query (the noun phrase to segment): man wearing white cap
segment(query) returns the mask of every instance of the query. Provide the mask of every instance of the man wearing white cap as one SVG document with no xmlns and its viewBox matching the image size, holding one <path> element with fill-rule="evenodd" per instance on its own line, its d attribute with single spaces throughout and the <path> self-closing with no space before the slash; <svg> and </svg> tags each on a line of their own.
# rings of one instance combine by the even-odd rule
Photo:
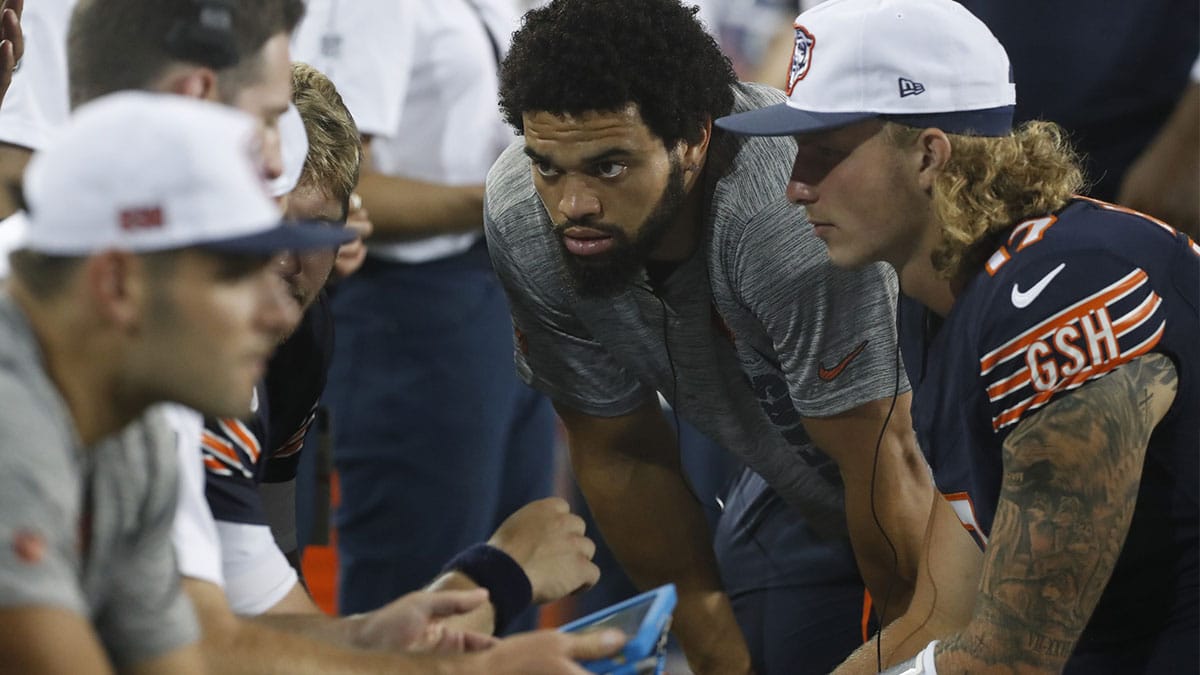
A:
<svg viewBox="0 0 1200 675">
<path fill-rule="evenodd" d="M 687 6 L 675 0 L 558 0 L 527 14 L 501 70 L 501 101 L 507 120 L 523 137 L 503 154 L 488 176 L 484 222 L 493 263 L 508 293 L 516 335 L 514 354 L 519 375 L 552 398 L 565 425 L 576 475 L 608 543 L 636 583 L 647 586 L 672 580 L 680 590 L 674 630 L 697 673 L 826 673 L 863 641 L 865 579 L 877 612 L 894 619 L 908 604 L 921 537 L 955 538 L 968 556 L 978 555 L 947 502 L 937 499 L 907 417 L 909 396 L 896 351 L 894 276 L 882 264 L 850 272 L 833 268 L 804 216 L 778 194 L 796 147 L 787 139 L 742 139 L 711 127 L 715 117 L 783 100 L 774 89 L 737 83 L 727 60 Z M 761 475 L 725 505 L 715 546 L 681 468 L 675 432 L 659 406 L 659 391 L 685 419 Z M 889 503 L 873 514 L 871 502 Z"/>
<path fill-rule="evenodd" d="M 904 355 L 914 375 L 913 423 L 938 485 L 986 551 L 978 585 L 918 584 L 909 614 L 883 631 L 882 649 L 890 661 L 920 652 L 888 673 L 1193 673 L 1198 671 L 1198 546 L 1200 363 L 1200 247 L 1167 224 L 1112 204 L 1072 196 L 1082 185 L 1077 161 L 1057 126 L 1043 121 L 1010 127 L 1015 96 L 1006 53 L 981 22 L 950 0 L 832 0 L 798 18 L 787 102 L 718 120 L 718 125 L 744 135 L 794 135 L 800 144 L 786 195 L 805 207 L 834 264 L 850 267 L 883 260 L 896 268 L 904 292 L 924 305 L 922 315 L 900 317 L 921 327 L 921 343 Z M 929 641 L 914 631 L 936 598 L 973 596 L 975 607 L 969 623 Z M 874 649 L 846 667 L 844 672 L 874 672 Z M 933 545 L 928 559 L 955 566 L 962 562 Z M 959 579 L 973 576 L 966 564 Z"/>
<path fill-rule="evenodd" d="M 174 401 L 211 414 L 243 415 L 281 325 L 296 321 L 280 282 L 268 264 L 276 250 L 336 246 L 346 235 L 318 226 L 283 224 L 261 181 L 257 124 L 245 115 L 210 104 L 147 94 L 122 94 L 87 106 L 27 171 L 28 222 L 20 249 L 13 254 L 9 292 L 0 301 L 4 336 L 0 386 L 5 404 L 0 426 L 4 487 L 0 491 L 0 606 L 0 652 L 6 665 L 20 672 L 108 672 L 109 667 L 147 672 L 199 672 L 197 654 L 187 646 L 199 636 L 192 612 L 181 592 L 169 536 L 177 484 L 174 439 L 157 402 Z"/>
</svg>

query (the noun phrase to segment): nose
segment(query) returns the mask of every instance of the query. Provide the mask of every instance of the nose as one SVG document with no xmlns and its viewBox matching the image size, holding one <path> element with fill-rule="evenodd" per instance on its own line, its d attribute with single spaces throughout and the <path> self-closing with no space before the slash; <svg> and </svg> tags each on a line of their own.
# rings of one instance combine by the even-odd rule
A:
<svg viewBox="0 0 1200 675">
<path fill-rule="evenodd" d="M 264 126 L 262 134 L 262 147 L 263 169 L 264 178 L 268 181 L 272 181 L 281 176 L 284 172 L 280 135 L 277 125 Z"/>
<path fill-rule="evenodd" d="M 300 320 L 300 310 L 296 302 L 291 298 L 287 284 L 279 274 L 272 270 L 265 270 L 261 276 L 259 308 L 257 314 L 261 329 L 272 337 L 288 333 Z"/>
<path fill-rule="evenodd" d="M 590 189 L 582 179 L 568 176 L 563 179 L 563 191 L 558 206 L 560 212 L 568 221 L 582 221 L 592 217 L 598 217 L 603 213 L 600 201 L 596 194 Z"/>
<path fill-rule="evenodd" d="M 299 256 L 295 252 L 288 251 L 278 254 L 275 263 L 275 269 L 284 279 L 295 275 L 299 273 L 301 268 L 301 264 Z"/>
<path fill-rule="evenodd" d="M 818 196 L 816 186 L 818 181 L 811 176 L 811 171 L 806 170 L 807 164 L 798 153 L 786 190 L 786 195 L 789 201 L 794 204 L 807 206 L 817 201 Z"/>
</svg>

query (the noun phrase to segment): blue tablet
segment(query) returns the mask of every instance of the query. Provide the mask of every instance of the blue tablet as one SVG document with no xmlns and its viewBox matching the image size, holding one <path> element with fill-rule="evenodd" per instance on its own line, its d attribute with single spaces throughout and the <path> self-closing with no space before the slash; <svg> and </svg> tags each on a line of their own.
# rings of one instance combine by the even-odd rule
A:
<svg viewBox="0 0 1200 675">
<path fill-rule="evenodd" d="M 607 675 L 661 675 L 665 661 L 665 647 L 672 614 L 677 598 L 674 584 L 667 584 L 562 626 L 560 631 L 582 633 L 608 628 L 619 628 L 629 639 L 619 654 L 611 658 L 585 662 L 580 665 L 591 673 Z"/>
</svg>

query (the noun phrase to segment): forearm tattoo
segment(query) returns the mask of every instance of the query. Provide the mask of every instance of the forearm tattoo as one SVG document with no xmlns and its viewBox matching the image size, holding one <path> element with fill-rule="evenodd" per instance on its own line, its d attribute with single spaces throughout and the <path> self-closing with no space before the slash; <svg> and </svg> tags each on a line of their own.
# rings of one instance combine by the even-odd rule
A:
<svg viewBox="0 0 1200 675">
<path fill-rule="evenodd" d="M 953 662 L 978 664 L 969 671 L 1007 672 L 1060 671 L 1096 605 L 1114 567 L 1132 517 L 1148 438 L 1174 398 L 1178 379 L 1169 358 L 1150 353 L 1118 368 L 1107 376 L 1061 398 L 1020 424 L 1005 441 L 1003 453 L 1005 472 L 982 575 L 975 617 L 968 631 L 942 644 L 942 653 L 957 652 Z"/>
</svg>

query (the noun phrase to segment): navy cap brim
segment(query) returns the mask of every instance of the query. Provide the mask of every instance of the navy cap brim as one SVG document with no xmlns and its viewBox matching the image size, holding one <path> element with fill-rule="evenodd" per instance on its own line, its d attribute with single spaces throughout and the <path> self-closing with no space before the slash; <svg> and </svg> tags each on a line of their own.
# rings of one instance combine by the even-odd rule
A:
<svg viewBox="0 0 1200 675">
<path fill-rule="evenodd" d="M 785 102 L 775 105 L 722 117 L 715 122 L 718 127 L 736 134 L 758 136 L 780 136 L 816 132 L 840 127 L 879 116 L 874 113 L 831 113 L 804 111 L 789 107 Z"/>
<path fill-rule="evenodd" d="M 273 228 L 246 236 L 200 243 L 199 246 L 216 252 L 269 255 L 283 251 L 306 251 L 320 249 L 334 249 L 353 240 L 357 236 L 354 231 L 317 221 L 286 221 Z"/>
</svg>

